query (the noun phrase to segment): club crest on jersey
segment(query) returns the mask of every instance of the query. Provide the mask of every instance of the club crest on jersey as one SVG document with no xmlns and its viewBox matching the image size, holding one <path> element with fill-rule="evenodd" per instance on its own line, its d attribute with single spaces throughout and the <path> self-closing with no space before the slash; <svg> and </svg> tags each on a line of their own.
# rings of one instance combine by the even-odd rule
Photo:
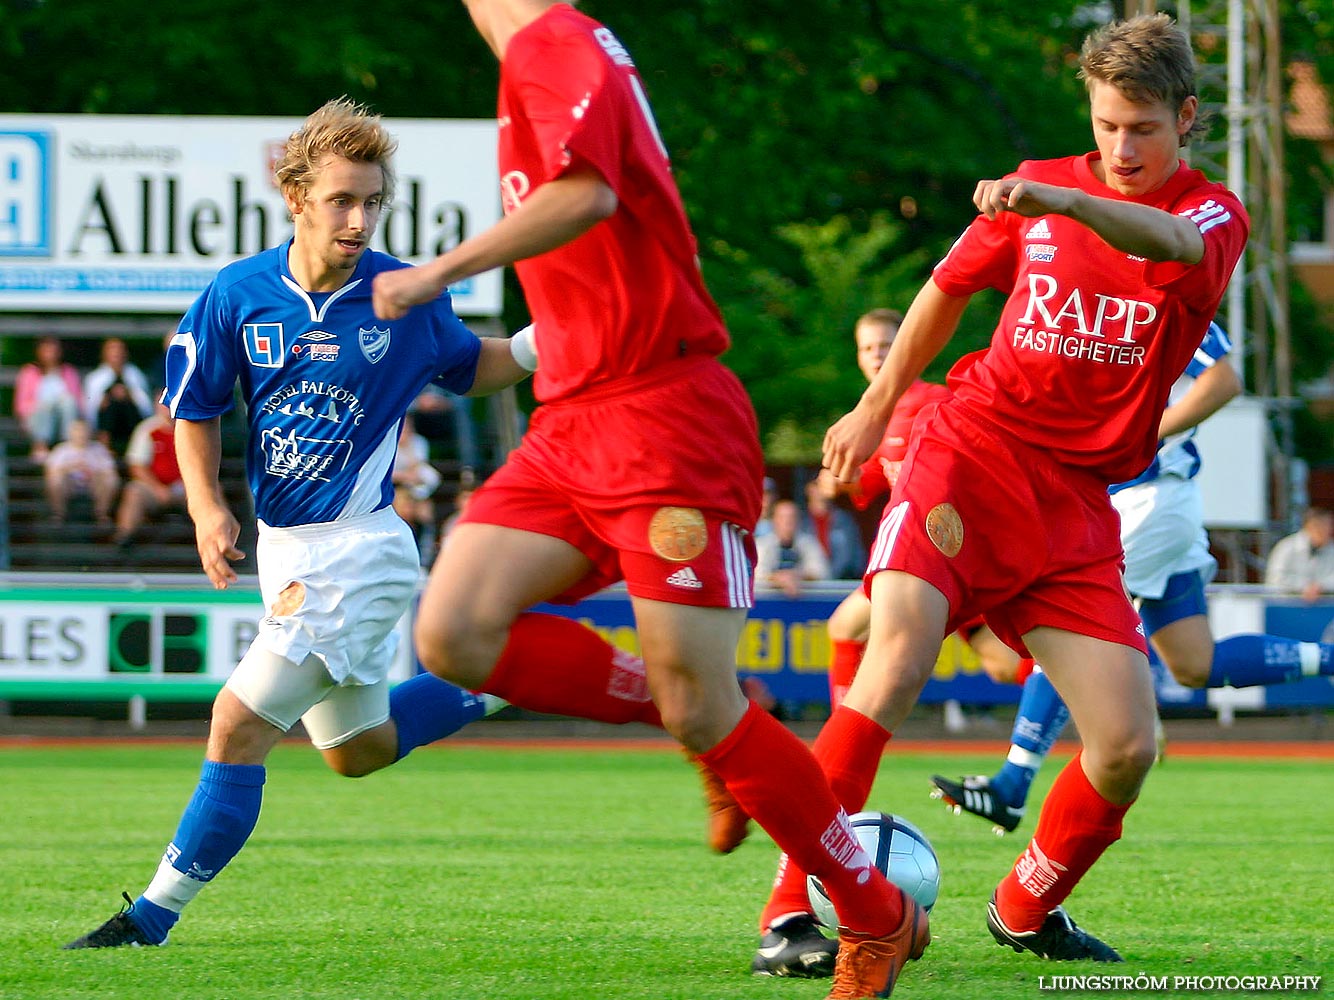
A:
<svg viewBox="0 0 1334 1000">
<path fill-rule="evenodd" d="M 266 368 L 282 368 L 284 353 L 284 331 L 281 323 L 258 323 L 243 325 L 243 336 L 248 358 L 252 366 Z"/>
<path fill-rule="evenodd" d="M 390 342 L 390 330 L 373 327 L 369 329 L 362 328 L 358 329 L 358 342 L 363 354 L 371 364 L 377 363 L 386 355 Z"/>
<path fill-rule="evenodd" d="M 660 507 L 649 522 L 648 537 L 651 548 L 661 558 L 675 562 L 687 562 L 699 556 L 707 547 L 707 523 L 701 511 L 695 508 L 673 507 Z"/>
</svg>

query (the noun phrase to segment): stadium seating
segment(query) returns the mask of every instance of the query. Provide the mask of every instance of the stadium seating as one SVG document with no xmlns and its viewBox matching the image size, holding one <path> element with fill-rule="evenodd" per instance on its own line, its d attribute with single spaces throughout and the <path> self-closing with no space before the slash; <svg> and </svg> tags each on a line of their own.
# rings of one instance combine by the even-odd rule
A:
<svg viewBox="0 0 1334 1000">
<path fill-rule="evenodd" d="M 0 523 L 0 554 L 0 570 L 39 572 L 68 572 L 143 573 L 200 572 L 192 525 L 184 511 L 172 511 L 150 518 L 141 528 L 132 546 L 123 552 L 94 524 L 90 506 L 79 498 L 71 501 L 68 519 L 62 524 L 53 523 L 44 490 L 42 467 L 29 459 L 27 445 L 16 420 L 7 412 L 0 417 L 0 480 L 6 509 Z M 242 526 L 241 548 L 248 556 L 237 568 L 240 573 L 254 573 L 254 522 L 244 476 L 244 459 L 238 454 L 226 454 L 223 459 L 222 476 L 225 491 Z"/>
</svg>

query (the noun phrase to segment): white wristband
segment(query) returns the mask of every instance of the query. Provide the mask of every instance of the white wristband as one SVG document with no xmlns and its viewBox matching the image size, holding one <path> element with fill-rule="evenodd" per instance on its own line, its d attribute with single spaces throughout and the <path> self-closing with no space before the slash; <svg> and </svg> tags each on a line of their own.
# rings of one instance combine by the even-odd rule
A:
<svg viewBox="0 0 1334 1000">
<path fill-rule="evenodd" d="M 538 368 L 538 355 L 536 346 L 534 325 L 530 324 L 514 333 L 509 339 L 510 351 L 516 363 L 521 367 L 530 372 L 535 372 Z"/>
</svg>

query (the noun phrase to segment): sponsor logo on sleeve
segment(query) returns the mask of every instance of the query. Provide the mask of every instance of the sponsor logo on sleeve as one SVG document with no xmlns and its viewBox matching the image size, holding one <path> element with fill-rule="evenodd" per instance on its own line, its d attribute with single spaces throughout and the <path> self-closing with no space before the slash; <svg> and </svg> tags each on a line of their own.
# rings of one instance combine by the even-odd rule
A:
<svg viewBox="0 0 1334 1000">
<path fill-rule="evenodd" d="M 284 351 L 284 331 L 281 323 L 257 323 L 243 325 L 243 336 L 248 357 L 252 366 L 266 368 L 282 368 Z"/>
</svg>

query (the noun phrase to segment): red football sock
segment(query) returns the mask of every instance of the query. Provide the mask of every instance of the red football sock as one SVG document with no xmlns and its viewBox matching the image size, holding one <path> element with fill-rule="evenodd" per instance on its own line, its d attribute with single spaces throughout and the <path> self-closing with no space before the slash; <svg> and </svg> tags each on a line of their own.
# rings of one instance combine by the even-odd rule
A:
<svg viewBox="0 0 1334 1000">
<path fill-rule="evenodd" d="M 721 778 L 739 804 L 803 870 L 815 873 L 826 887 L 843 923 L 860 933 L 887 935 L 903 919 L 900 895 L 876 868 L 851 867 L 849 863 L 857 855 L 866 860 L 815 758 L 795 735 L 752 702 L 734 731 L 701 757 Z"/>
<path fill-rule="evenodd" d="M 643 660 L 614 647 L 589 628 L 573 620 L 554 615 L 529 612 L 519 616 L 513 624 L 507 644 L 483 689 L 529 711 L 575 717 L 617 724 L 639 721 L 662 729 L 662 720 L 648 693 Z"/>
<path fill-rule="evenodd" d="M 852 640 L 833 639 L 831 643 L 831 654 L 828 675 L 831 708 L 836 709 L 840 706 L 856 674 L 866 648 L 866 643 Z"/>
<path fill-rule="evenodd" d="M 1031 658 L 1020 658 L 1016 671 L 1015 683 L 1022 686 L 1032 673 L 1036 665 L 1035 660 Z"/>
<path fill-rule="evenodd" d="M 838 707 L 818 734 L 813 751 L 837 800 L 849 814 L 860 811 L 865 805 L 878 770 L 881 757 L 891 734 L 873 720 L 847 707 Z M 789 914 L 810 911 L 805 871 L 785 857 L 780 859 L 779 869 L 770 898 L 761 915 L 761 928 L 768 928 L 776 918 Z"/>
<path fill-rule="evenodd" d="M 1012 930 L 1021 932 L 1039 929 L 1048 913 L 1064 901 L 1077 883 L 1112 843 L 1121 837 L 1123 818 L 1132 803 L 1114 805 L 1101 796 L 1090 783 L 1081 766 L 1081 754 L 1070 761 L 1057 777 L 1045 800 L 1033 838 L 1010 872 L 1001 882 L 997 891 L 997 904 L 1002 920 Z"/>
</svg>

